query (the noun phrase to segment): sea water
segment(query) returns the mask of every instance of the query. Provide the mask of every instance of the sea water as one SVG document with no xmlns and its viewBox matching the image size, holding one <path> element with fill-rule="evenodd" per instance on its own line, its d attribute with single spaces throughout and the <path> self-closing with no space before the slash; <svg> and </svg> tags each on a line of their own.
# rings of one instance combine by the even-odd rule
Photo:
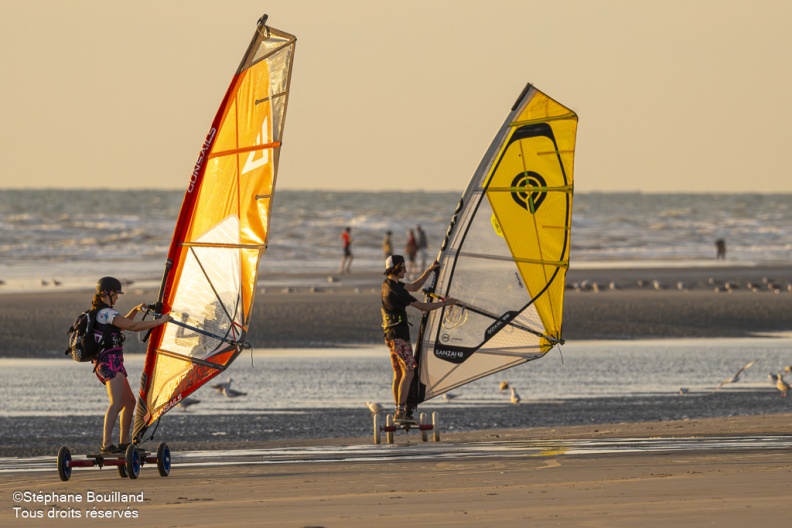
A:
<svg viewBox="0 0 792 528">
<path fill-rule="evenodd" d="M 100 275 L 159 282 L 183 195 L 182 191 L 124 190 L 0 190 L 0 292 L 41 291 L 59 282 L 61 288 L 90 287 Z M 716 238 L 727 242 L 727 263 L 787 264 L 792 258 L 792 195 L 764 194 L 678 194 L 592 193 L 575 195 L 571 251 L 572 268 L 634 265 L 695 265 L 714 263 Z M 335 272 L 342 254 L 340 234 L 347 225 L 352 229 L 354 269 L 377 270 L 382 267 L 381 242 L 386 231 L 392 230 L 395 252 L 403 251 L 409 230 L 420 224 L 427 234 L 430 254 L 436 254 L 461 193 L 451 192 L 343 192 L 278 190 L 274 199 L 268 250 L 261 262 L 262 272 Z"/>
<path fill-rule="evenodd" d="M 576 342 L 553 350 L 544 357 L 482 379 L 451 391 L 456 397 L 449 401 L 439 396 L 423 406 L 428 410 L 462 406 L 509 404 L 510 393 L 499 391 L 499 383 L 505 380 L 517 390 L 526 406 L 532 401 L 619 397 L 664 394 L 691 397 L 711 394 L 718 385 L 751 361 L 756 362 L 742 373 L 738 382 L 725 384 L 719 391 L 777 391 L 767 375 L 780 372 L 792 362 L 792 336 L 780 336 L 776 338 Z M 287 413 L 316 408 L 365 408 L 365 401 L 379 402 L 391 410 L 391 368 L 387 350 L 383 347 L 352 349 L 276 350 L 240 356 L 228 371 L 190 396 L 200 401 L 186 410 L 176 407 L 170 413 L 213 414 Z M 0 358 L 0 382 L 3 404 L 0 408 L 0 417 L 25 416 L 102 415 L 108 405 L 105 390 L 92 373 L 90 364 L 81 364 L 65 359 L 18 359 Z M 135 393 L 143 366 L 143 355 L 126 355 L 124 361 Z M 228 399 L 210 387 L 215 383 L 233 378 L 232 387 L 246 395 Z M 80 402 L 65 410 L 63 402 Z M 689 389 L 686 395 L 679 394 L 681 388 Z"/>
</svg>

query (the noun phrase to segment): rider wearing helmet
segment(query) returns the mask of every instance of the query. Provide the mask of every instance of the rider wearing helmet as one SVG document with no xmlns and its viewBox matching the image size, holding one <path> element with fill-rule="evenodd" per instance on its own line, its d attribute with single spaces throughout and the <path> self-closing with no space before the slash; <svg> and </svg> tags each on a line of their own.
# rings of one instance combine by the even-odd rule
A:
<svg viewBox="0 0 792 528">
<path fill-rule="evenodd" d="M 145 321 L 134 321 L 135 316 L 140 312 L 149 309 L 144 303 L 135 307 L 125 316 L 120 315 L 114 308 L 119 295 L 123 294 L 121 282 L 117 278 L 107 276 L 98 280 L 91 307 L 96 311 L 96 328 L 105 336 L 102 349 L 94 361 L 95 367 L 94 371 L 98 379 L 106 386 L 110 402 L 105 415 L 101 453 L 108 454 L 123 452 L 129 444 L 130 428 L 135 408 L 136 400 L 129 384 L 123 362 L 123 345 L 124 339 L 123 330 L 134 331 L 144 331 L 166 323 L 172 319 L 168 314 L 156 319 Z M 119 447 L 112 443 L 112 431 L 120 413 Z"/>
</svg>

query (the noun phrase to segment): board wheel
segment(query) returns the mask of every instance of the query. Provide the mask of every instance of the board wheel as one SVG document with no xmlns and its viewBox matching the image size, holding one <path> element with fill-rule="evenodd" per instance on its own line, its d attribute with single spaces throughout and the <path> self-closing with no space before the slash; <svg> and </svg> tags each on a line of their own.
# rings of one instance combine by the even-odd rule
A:
<svg viewBox="0 0 792 528">
<path fill-rule="evenodd" d="M 137 448 L 134 444 L 130 444 L 127 448 L 125 455 L 126 467 L 126 471 L 130 479 L 137 479 L 141 468 L 141 463 L 140 454 Z"/>
<path fill-rule="evenodd" d="M 440 441 L 439 416 L 438 412 L 432 412 L 432 423 L 433 427 L 432 431 L 433 435 L 433 439 L 436 443 Z"/>
<path fill-rule="evenodd" d="M 125 464 L 120 464 L 117 466 L 118 472 L 121 478 L 126 478 L 128 477 L 128 473 Z"/>
<path fill-rule="evenodd" d="M 394 432 L 391 430 L 386 430 L 386 442 L 390 444 L 394 443 Z M 393 415 L 389 414 L 386 417 L 386 427 L 391 428 L 394 424 Z"/>
<path fill-rule="evenodd" d="M 429 438 L 429 431 L 421 428 L 420 432 L 421 436 L 421 440 L 424 442 L 428 442 Z M 420 425 L 424 425 L 428 424 L 428 417 L 426 413 L 420 413 Z"/>
<path fill-rule="evenodd" d="M 375 413 L 373 416 L 374 439 L 374 443 L 378 445 L 381 444 L 381 433 L 379 423 L 379 415 Z"/>
<path fill-rule="evenodd" d="M 62 446 L 59 450 L 57 456 L 57 467 L 59 476 L 62 481 L 69 481 L 71 474 L 71 469 L 70 465 L 71 459 L 71 455 L 70 451 L 67 446 Z"/>
<path fill-rule="evenodd" d="M 163 442 L 158 445 L 157 454 L 157 466 L 160 476 L 164 477 L 168 477 L 171 467 L 171 455 L 170 450 L 167 443 Z"/>
</svg>

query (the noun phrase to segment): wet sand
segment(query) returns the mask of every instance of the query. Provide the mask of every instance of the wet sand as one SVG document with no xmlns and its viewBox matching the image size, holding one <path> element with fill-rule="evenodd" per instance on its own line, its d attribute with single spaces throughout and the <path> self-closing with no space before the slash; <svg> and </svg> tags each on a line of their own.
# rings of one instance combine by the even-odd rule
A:
<svg viewBox="0 0 792 528">
<path fill-rule="evenodd" d="M 740 337 L 792 331 L 792 293 L 785 288 L 792 280 L 792 268 L 767 266 L 749 267 L 720 266 L 712 268 L 623 269 L 613 270 L 569 270 L 565 303 L 564 336 L 566 340 L 662 338 L 677 337 Z M 378 345 L 382 343 L 379 308 L 379 289 L 383 275 L 374 271 L 342 275 L 303 274 L 299 275 L 262 275 L 260 290 L 254 305 L 249 341 L 258 349 L 282 348 L 344 347 L 358 345 Z M 65 347 L 65 333 L 77 314 L 90 306 L 91 292 L 61 292 L 51 287 L 47 292 L 0 295 L 0 357 L 56 357 Z M 157 288 L 143 288 L 132 284 L 117 305 L 124 311 L 141 302 L 156 301 Z M 779 293 L 772 293 L 763 282 L 764 277 L 779 287 Z M 141 352 L 131 338 L 126 345 L 131 352 Z M 728 280 L 737 286 L 728 294 L 723 287 Z M 748 282 L 762 286 L 756 293 L 747 289 Z M 681 281 L 685 290 L 676 288 Z M 658 280 L 658 290 L 651 285 Z M 616 290 L 608 289 L 612 281 Z M 593 291 L 594 282 L 600 291 Z"/>
<path fill-rule="evenodd" d="M 68 483 L 61 482 L 54 471 L 0 473 L 0 526 L 88 526 L 109 521 L 85 518 L 86 504 L 77 506 L 83 519 L 16 519 L 12 492 L 25 490 L 65 493 L 110 492 L 145 493 L 144 503 L 101 505 L 98 509 L 137 510 L 138 519 L 116 520 L 127 526 L 339 526 L 616 526 L 740 526 L 779 522 L 791 515 L 792 467 L 788 437 L 792 435 L 791 400 L 771 389 L 719 394 L 704 398 L 677 396 L 534 403 L 518 407 L 448 410 L 443 419 L 462 432 L 443 430 L 443 442 L 463 454 L 467 446 L 483 442 L 535 441 L 623 439 L 631 445 L 641 438 L 700 438 L 727 437 L 736 439 L 781 438 L 784 448 L 751 447 L 738 449 L 690 448 L 665 451 L 571 455 L 551 448 L 533 455 L 509 456 L 501 452 L 475 459 L 448 455 L 422 457 L 418 434 L 397 436 L 397 443 L 415 449 L 415 457 L 384 457 L 373 461 L 301 462 L 175 467 L 168 478 L 157 477 L 155 469 L 146 467 L 138 480 L 120 479 L 114 470 L 76 472 Z M 739 337 L 792 331 L 792 292 L 748 291 L 747 282 L 760 283 L 766 276 L 784 285 L 791 273 L 779 267 L 719 267 L 715 269 L 572 270 L 568 276 L 565 339 L 631 339 L 661 337 Z M 379 344 L 378 286 L 382 276 L 372 272 L 337 277 L 333 283 L 321 276 L 279 277 L 257 301 L 250 340 L 258 348 L 341 346 Z M 350 410 L 338 415 L 308 409 L 301 418 L 252 417 L 243 424 L 214 423 L 223 417 L 189 420 L 171 412 L 167 434 L 174 452 L 194 450 L 260 449 L 371 444 L 369 416 Z M 67 325 L 91 298 L 87 292 L 54 292 L 0 296 L 0 355 L 8 357 L 60 357 Z M 0 456 L 51 455 L 59 444 L 87 445 L 85 438 L 62 438 L 47 418 L 9 418 L 0 420 Z M 119 307 L 152 301 L 156 292 L 131 287 Z M 98 430 L 102 417 L 71 417 L 82 425 L 74 430 Z M 206 432 L 221 426 L 238 433 L 218 440 Z M 714 292 L 729 280 L 740 284 L 732 293 Z M 261 427 L 280 432 L 262 441 Z M 319 439 L 305 432 L 323 430 Z M 31 510 L 40 505 L 20 504 Z M 685 292 L 675 285 L 683 280 Z"/>
<path fill-rule="evenodd" d="M 416 437 L 397 436 L 397 446 L 407 446 L 408 454 L 377 457 L 359 461 L 262 463 L 249 457 L 246 464 L 181 467 L 176 462 L 168 478 L 160 478 L 153 467 L 144 467 L 138 480 L 121 479 L 113 467 L 100 472 L 75 469 L 69 482 L 59 481 L 53 465 L 52 472 L 0 473 L 0 526 L 76 526 L 107 525 L 107 519 L 85 519 L 88 509 L 132 511 L 138 518 L 117 520 L 127 526 L 180 526 L 185 527 L 236 526 L 311 527 L 432 526 L 649 526 L 752 526 L 782 522 L 791 514 L 792 468 L 789 459 L 792 430 L 792 413 L 772 416 L 739 417 L 665 422 L 648 430 L 644 424 L 589 425 L 572 427 L 499 430 L 451 435 L 443 440 L 451 452 L 444 456 L 421 457 L 423 445 Z M 45 493 L 100 494 L 124 493 L 143 497 L 143 503 L 72 503 L 56 499 L 57 510 L 72 515 L 79 511 L 80 519 L 31 520 L 15 518 L 14 506 L 49 511 L 39 503 L 14 503 L 14 492 L 29 491 Z M 631 442 L 656 437 L 695 439 L 684 447 L 632 452 L 565 454 L 565 446 L 620 438 Z M 774 436 L 781 447 L 721 448 L 725 440 L 767 438 Z M 523 441 L 537 442 L 539 448 L 517 457 L 494 449 L 502 445 Z M 341 448 L 359 445 L 364 439 L 338 439 L 298 443 L 304 447 L 333 445 Z M 463 450 L 482 444 L 493 448 L 493 454 L 465 458 Z M 385 452 L 394 446 L 377 446 Z"/>
</svg>

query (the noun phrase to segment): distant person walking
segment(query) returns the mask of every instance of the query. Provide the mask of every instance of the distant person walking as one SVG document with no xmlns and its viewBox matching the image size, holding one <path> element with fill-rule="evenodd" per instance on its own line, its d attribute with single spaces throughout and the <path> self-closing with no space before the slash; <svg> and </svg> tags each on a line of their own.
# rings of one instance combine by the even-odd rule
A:
<svg viewBox="0 0 792 528">
<path fill-rule="evenodd" d="M 342 239 L 343 253 L 339 269 L 339 273 L 347 273 L 351 272 L 351 266 L 353 259 L 351 248 L 352 242 L 351 231 L 351 227 L 346 227 L 340 238 Z"/>
<path fill-rule="evenodd" d="M 422 269 L 426 268 L 427 264 L 427 251 L 428 245 L 426 235 L 420 225 L 416 225 L 416 239 L 418 252 L 420 256 L 421 260 L 421 267 Z"/>
<path fill-rule="evenodd" d="M 716 260 L 725 260 L 726 256 L 726 244 L 724 239 L 717 239 L 715 243 L 716 249 Z"/>
<path fill-rule="evenodd" d="M 407 272 L 411 274 L 416 272 L 417 268 L 416 263 L 416 256 L 418 251 L 418 247 L 416 238 L 413 230 L 409 228 L 408 233 L 408 239 L 405 248 L 405 252 L 408 258 L 408 267 Z"/>
<path fill-rule="evenodd" d="M 382 247 L 385 260 L 393 254 L 392 239 L 392 231 L 387 231 L 382 243 Z"/>
</svg>

